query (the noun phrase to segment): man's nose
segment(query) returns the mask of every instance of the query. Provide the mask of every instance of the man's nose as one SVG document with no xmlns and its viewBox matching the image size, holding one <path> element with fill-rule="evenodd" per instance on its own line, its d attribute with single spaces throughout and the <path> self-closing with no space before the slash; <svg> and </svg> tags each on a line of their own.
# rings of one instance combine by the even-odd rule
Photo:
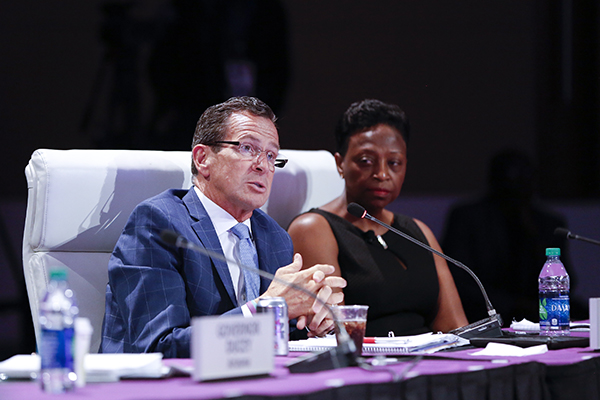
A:
<svg viewBox="0 0 600 400">
<path fill-rule="evenodd" d="M 256 157 L 254 161 L 254 165 L 257 170 L 262 171 L 267 170 L 270 168 L 269 163 L 267 159 L 266 153 L 265 151 L 261 151 Z"/>
</svg>

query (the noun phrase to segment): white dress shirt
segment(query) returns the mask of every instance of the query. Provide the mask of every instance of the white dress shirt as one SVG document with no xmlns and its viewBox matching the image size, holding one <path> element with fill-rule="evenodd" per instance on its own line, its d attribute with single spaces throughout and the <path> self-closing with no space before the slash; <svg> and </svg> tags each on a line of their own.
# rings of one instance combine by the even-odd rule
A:
<svg viewBox="0 0 600 400">
<path fill-rule="evenodd" d="M 225 257 L 229 260 L 235 260 L 240 263 L 240 261 L 237 249 L 238 238 L 229 230 L 234 226 L 238 224 L 238 221 L 226 211 L 207 197 L 194 185 L 194 190 L 205 209 L 212 222 L 221 245 Z M 227 263 L 238 302 L 241 307 L 244 316 L 253 316 L 245 302 L 241 303 L 241 296 L 240 289 L 245 290 L 244 279 L 243 274 L 238 266 L 232 262 Z M 251 237 L 252 233 L 250 218 L 242 222 L 249 228 Z M 255 299 L 246 299 L 249 301 Z"/>
</svg>

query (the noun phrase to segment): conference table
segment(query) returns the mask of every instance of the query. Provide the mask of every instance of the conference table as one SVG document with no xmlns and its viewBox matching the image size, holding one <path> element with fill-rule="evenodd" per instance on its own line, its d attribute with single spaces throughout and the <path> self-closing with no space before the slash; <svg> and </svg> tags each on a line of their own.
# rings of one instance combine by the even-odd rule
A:
<svg viewBox="0 0 600 400">
<path fill-rule="evenodd" d="M 177 376 L 159 379 L 123 380 L 112 383 L 90 383 L 69 393 L 57 395 L 44 394 L 35 381 L 8 381 L 0 383 L 0 399 L 57 399 L 83 399 L 140 400 L 179 399 L 183 400 L 204 399 L 291 399 L 295 400 L 338 399 L 448 399 L 457 400 L 480 399 L 520 399 L 524 400 L 573 399 L 600 399 L 600 353 L 587 348 L 574 347 L 549 351 L 545 353 L 520 357 L 512 356 L 477 356 L 472 354 L 482 349 L 470 347 L 422 356 L 395 356 L 391 363 L 366 369 L 351 367 L 311 373 L 290 373 L 285 365 L 302 353 L 291 353 L 287 356 L 276 356 L 274 371 L 267 376 L 199 383 L 188 376 Z M 192 359 L 165 359 L 163 364 L 180 368 L 191 367 Z"/>
</svg>

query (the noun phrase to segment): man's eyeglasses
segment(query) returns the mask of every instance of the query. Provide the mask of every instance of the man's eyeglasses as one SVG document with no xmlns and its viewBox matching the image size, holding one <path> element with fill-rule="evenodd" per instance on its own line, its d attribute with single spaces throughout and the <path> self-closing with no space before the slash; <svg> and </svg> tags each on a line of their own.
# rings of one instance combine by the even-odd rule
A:
<svg viewBox="0 0 600 400">
<path fill-rule="evenodd" d="M 275 167 L 279 168 L 283 168 L 287 163 L 289 159 L 277 159 L 277 153 L 269 150 L 264 150 L 252 144 L 247 142 L 231 141 L 216 141 L 206 144 L 210 146 L 222 144 L 227 144 L 237 146 L 237 150 L 240 155 L 245 158 L 250 159 L 255 159 L 259 157 L 264 152 L 266 157 L 267 162 L 272 169 Z"/>
</svg>

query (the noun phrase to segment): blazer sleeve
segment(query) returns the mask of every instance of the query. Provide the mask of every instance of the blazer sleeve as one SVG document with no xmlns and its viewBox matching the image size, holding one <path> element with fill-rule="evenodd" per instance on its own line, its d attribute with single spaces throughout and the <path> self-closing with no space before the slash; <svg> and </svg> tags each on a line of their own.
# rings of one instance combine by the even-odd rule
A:
<svg viewBox="0 0 600 400">
<path fill-rule="evenodd" d="M 183 279 L 178 269 L 182 263 L 180 252 L 160 240 L 160 232 L 164 229 L 173 229 L 169 220 L 169 216 L 161 209 L 149 203 L 142 203 L 133 212 L 117 243 L 109 262 L 109 288 L 112 294 L 113 302 L 118 305 L 118 314 L 124 326 L 123 351 L 135 353 L 148 352 L 162 352 L 165 357 L 188 357 L 190 340 L 190 315 L 186 302 L 186 291 Z"/>
<path fill-rule="evenodd" d="M 118 241 L 109 262 L 109 279 L 102 351 L 135 353 L 150 352 L 162 352 L 166 358 L 190 357 L 191 317 L 198 315 L 241 314 L 241 309 L 232 303 L 214 269 L 210 258 L 185 249 L 177 249 L 162 242 L 160 235 L 163 229 L 176 231 L 191 239 L 197 234 L 192 230 L 190 216 L 185 207 L 172 199 L 157 198 L 140 204 L 132 213 Z M 270 247 L 264 254 L 269 261 L 265 269 L 274 273 L 291 254 L 291 246 L 278 236 L 276 251 Z M 274 239 L 272 230 L 268 229 L 264 236 Z"/>
</svg>

